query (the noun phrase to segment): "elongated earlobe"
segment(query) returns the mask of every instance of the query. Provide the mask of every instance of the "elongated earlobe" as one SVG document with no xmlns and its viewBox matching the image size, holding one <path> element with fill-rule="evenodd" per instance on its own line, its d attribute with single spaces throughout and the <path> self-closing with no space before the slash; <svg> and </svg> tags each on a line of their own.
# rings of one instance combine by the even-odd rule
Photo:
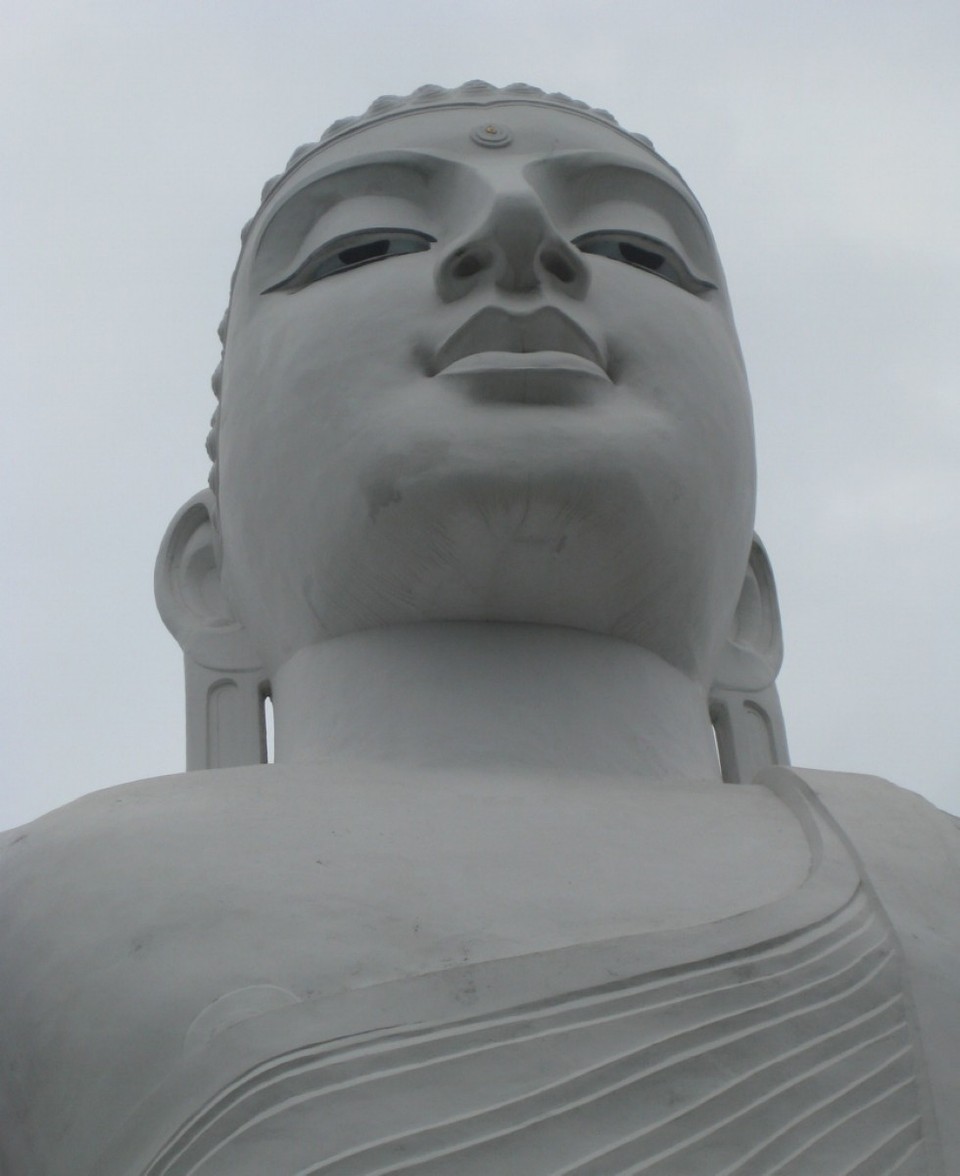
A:
<svg viewBox="0 0 960 1176">
<path fill-rule="evenodd" d="M 709 698 L 711 719 L 714 725 L 723 779 L 729 782 L 750 782 L 761 768 L 789 762 L 783 716 L 775 683 L 783 658 L 783 638 L 775 582 L 767 554 L 758 537 L 754 536 L 741 594 Z"/>
<path fill-rule="evenodd" d="M 266 761 L 264 701 L 270 686 L 241 623 L 233 615 L 221 589 L 216 552 L 215 500 L 211 491 L 204 490 L 189 500 L 173 519 L 163 539 L 155 567 L 155 598 L 163 621 L 184 652 L 186 694 L 187 770 L 256 764 Z"/>
</svg>

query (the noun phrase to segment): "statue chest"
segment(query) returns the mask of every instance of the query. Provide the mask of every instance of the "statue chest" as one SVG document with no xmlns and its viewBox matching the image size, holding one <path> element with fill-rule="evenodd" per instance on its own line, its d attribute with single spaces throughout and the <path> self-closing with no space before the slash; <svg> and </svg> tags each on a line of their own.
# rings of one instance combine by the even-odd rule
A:
<svg viewBox="0 0 960 1176">
<path fill-rule="evenodd" d="M 564 1139 L 592 1140 L 596 1172 L 630 1171 L 641 1158 L 729 1124 L 727 1150 L 741 1146 L 744 1122 L 817 1117 L 819 1103 L 892 1115 L 914 1148 L 919 1137 L 911 1048 L 892 948 L 849 863 L 827 861 L 811 814 L 745 788 L 726 795 L 648 793 L 639 799 L 621 782 L 587 804 L 537 781 L 520 803 L 497 782 L 453 781 L 452 796 L 381 780 L 359 804 L 355 790 L 327 789 L 308 807 L 295 786 L 264 793 L 254 772 L 252 790 L 187 797 L 176 821 L 160 822 L 154 796 L 116 790 L 132 816 L 63 844 L 58 935 L 31 934 L 44 896 L 38 893 L 12 932 L 21 983 L 13 1052 L 27 1067 L 46 1068 L 39 1113 L 67 1118 L 65 1135 L 83 1155 L 85 1117 L 102 1122 L 104 1104 L 129 1125 L 111 1146 L 150 1172 L 304 1172 L 322 1157 L 364 1155 L 338 1171 L 389 1171 L 410 1155 L 416 1171 L 561 1171 L 572 1162 Z M 661 1171 L 717 1172 L 690 1155 L 689 1166 Z M 96 1171 L 139 1171 L 128 1158 Z M 101 1154 L 103 1140 L 87 1140 L 90 1155 Z M 103 1075 L 86 1089 L 83 1075 Z"/>
</svg>

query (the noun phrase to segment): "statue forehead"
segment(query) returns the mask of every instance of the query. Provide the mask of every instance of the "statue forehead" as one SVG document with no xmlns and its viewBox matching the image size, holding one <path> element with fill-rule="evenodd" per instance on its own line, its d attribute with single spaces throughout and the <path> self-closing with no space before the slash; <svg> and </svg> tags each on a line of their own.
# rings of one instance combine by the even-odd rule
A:
<svg viewBox="0 0 960 1176">
<path fill-rule="evenodd" d="M 258 237 L 279 208 L 306 188 L 325 177 L 347 169 L 360 160 L 404 150 L 421 150 L 451 162 L 480 170 L 509 166 L 511 160 L 549 159 L 562 153 L 595 152 L 630 163 L 678 193 L 706 228 L 706 216 L 680 174 L 654 151 L 647 141 L 588 113 L 537 102 L 503 100 L 477 105 L 446 105 L 399 113 L 387 118 L 352 128 L 330 141 L 325 141 L 303 154 L 274 186 L 251 225 L 249 237 Z M 375 185 L 375 191 L 382 191 L 383 178 Z"/>
</svg>

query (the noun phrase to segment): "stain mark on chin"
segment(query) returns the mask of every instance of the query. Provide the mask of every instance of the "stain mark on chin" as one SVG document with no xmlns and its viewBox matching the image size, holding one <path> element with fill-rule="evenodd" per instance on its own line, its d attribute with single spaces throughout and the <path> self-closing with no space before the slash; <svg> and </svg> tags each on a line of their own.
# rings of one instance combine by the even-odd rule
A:
<svg viewBox="0 0 960 1176">
<path fill-rule="evenodd" d="M 375 522 L 380 511 L 392 505 L 402 501 L 402 495 L 393 484 L 386 481 L 379 481 L 370 488 L 367 496 L 370 522 Z"/>
</svg>

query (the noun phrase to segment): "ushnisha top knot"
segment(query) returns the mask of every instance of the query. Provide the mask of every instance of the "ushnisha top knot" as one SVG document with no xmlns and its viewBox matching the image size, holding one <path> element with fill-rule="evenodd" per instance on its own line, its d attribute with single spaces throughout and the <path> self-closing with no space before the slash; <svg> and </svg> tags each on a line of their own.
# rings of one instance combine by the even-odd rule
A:
<svg viewBox="0 0 960 1176">
<path fill-rule="evenodd" d="M 548 93 L 538 87 L 523 83 L 515 83 L 505 87 L 497 87 L 483 80 L 474 79 L 456 88 L 447 88 L 436 85 L 424 85 L 405 97 L 390 95 L 379 97 L 363 114 L 338 120 L 326 130 L 317 144 L 307 144 L 294 153 L 287 167 L 299 161 L 303 154 L 345 133 L 382 118 L 430 106 L 453 104 L 463 105 L 480 104 L 492 100 L 500 102 L 515 100 L 528 102 L 537 100 L 583 112 L 615 126 L 620 126 L 610 112 L 596 108 L 558 92 Z M 653 146 L 648 139 L 639 135 L 635 137 L 646 145 Z"/>
</svg>

